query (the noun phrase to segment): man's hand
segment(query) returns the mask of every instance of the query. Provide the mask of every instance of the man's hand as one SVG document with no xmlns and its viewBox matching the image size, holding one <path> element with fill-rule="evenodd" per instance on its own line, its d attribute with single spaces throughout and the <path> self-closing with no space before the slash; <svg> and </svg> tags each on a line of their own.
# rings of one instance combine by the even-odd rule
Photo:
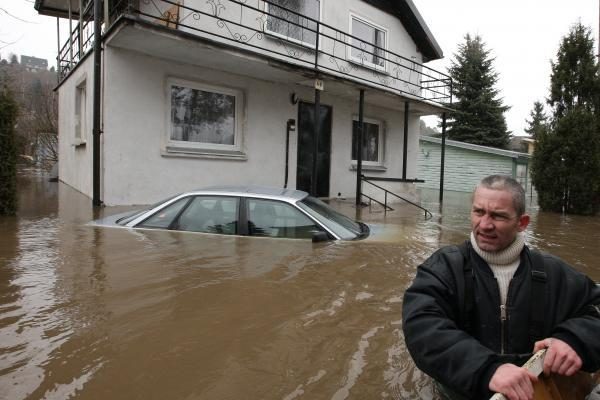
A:
<svg viewBox="0 0 600 400">
<path fill-rule="evenodd" d="M 547 338 L 535 343 L 534 348 L 534 352 L 547 348 L 544 364 L 544 373 L 547 375 L 551 373 L 555 373 L 561 375 L 570 376 L 576 373 L 582 367 L 582 360 L 572 348 L 568 344 L 561 340 L 554 338 Z"/>
<path fill-rule="evenodd" d="M 532 400 L 534 395 L 533 386 L 533 382 L 536 382 L 538 378 L 532 373 L 525 369 L 512 364 L 506 364 L 500 365 L 492 377 L 489 384 L 489 389 L 494 392 L 501 393 L 510 400 Z"/>
</svg>

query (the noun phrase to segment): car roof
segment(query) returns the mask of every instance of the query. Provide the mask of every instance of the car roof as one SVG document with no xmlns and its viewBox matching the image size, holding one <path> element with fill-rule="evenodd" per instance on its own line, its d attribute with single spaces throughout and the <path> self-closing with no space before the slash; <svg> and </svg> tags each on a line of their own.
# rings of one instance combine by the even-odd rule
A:
<svg viewBox="0 0 600 400">
<path fill-rule="evenodd" d="M 291 189 L 272 187 L 253 185 L 226 185 L 222 186 L 216 186 L 199 189 L 186 193 L 187 194 L 208 194 L 227 195 L 252 197 L 253 196 L 289 202 L 295 202 L 303 199 L 308 196 L 308 193 L 303 191 Z"/>
</svg>

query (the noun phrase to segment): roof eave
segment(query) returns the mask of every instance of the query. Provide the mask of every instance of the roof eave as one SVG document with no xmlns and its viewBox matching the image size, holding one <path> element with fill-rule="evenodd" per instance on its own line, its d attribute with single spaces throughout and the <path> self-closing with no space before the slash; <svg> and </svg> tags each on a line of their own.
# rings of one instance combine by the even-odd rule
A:
<svg viewBox="0 0 600 400">
<path fill-rule="evenodd" d="M 55 0 L 51 2 L 47 0 L 35 0 L 34 9 L 41 15 L 63 18 L 69 18 L 69 0 Z M 76 6 L 71 5 L 71 18 L 79 18 L 78 1 Z"/>
</svg>

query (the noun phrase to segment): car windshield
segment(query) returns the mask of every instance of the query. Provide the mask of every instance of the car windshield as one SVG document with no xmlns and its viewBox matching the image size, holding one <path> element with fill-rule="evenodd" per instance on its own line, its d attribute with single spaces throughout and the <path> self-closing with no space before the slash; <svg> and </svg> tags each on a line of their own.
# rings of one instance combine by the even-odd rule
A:
<svg viewBox="0 0 600 400">
<path fill-rule="evenodd" d="M 336 211 L 322 201 L 313 197 L 309 196 L 298 202 L 298 206 L 319 220 L 324 225 L 336 233 L 343 239 L 350 239 L 362 237 L 368 235 L 368 228 L 357 222 Z"/>
<path fill-rule="evenodd" d="M 116 223 L 120 225 L 125 225 L 133 220 L 143 213 L 147 212 L 147 211 L 151 210 L 160 205 L 168 202 L 176 197 L 177 197 L 181 194 L 176 194 L 178 195 L 171 196 L 142 209 L 133 211 L 130 213 L 118 219 Z"/>
</svg>

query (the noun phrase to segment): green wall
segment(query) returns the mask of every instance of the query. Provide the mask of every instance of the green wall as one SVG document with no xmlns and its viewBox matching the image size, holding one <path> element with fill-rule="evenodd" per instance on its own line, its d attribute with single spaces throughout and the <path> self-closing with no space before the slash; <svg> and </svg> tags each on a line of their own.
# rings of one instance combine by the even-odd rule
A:
<svg viewBox="0 0 600 400">
<path fill-rule="evenodd" d="M 483 177 L 493 174 L 509 175 L 515 177 L 516 161 L 511 157 L 455 147 L 446 145 L 445 162 L 444 189 L 463 192 L 471 192 L 476 185 Z M 418 158 L 418 178 L 426 182 L 417 186 L 434 189 L 439 189 L 441 145 L 421 140 Z"/>
</svg>

